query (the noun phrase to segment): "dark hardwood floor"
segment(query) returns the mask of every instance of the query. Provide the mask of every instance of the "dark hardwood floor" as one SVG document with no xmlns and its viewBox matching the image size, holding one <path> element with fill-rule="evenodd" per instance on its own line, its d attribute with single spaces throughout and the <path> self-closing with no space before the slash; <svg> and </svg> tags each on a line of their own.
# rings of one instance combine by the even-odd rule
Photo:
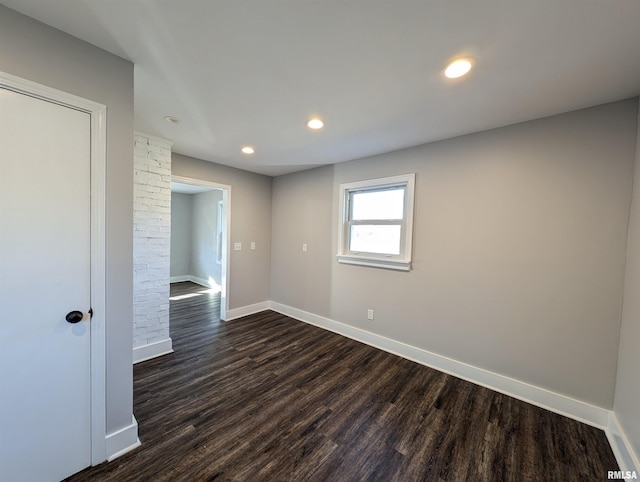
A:
<svg viewBox="0 0 640 482">
<path fill-rule="evenodd" d="M 134 405 L 142 446 L 110 463 L 101 464 L 73 476 L 69 481 L 410 481 L 565 481 L 606 480 L 608 470 L 619 470 L 603 431 L 273 312 L 263 312 L 230 322 L 220 322 L 215 314 L 219 312 L 219 297 L 192 283 L 172 284 L 171 331 L 175 353 L 134 366 Z"/>
</svg>

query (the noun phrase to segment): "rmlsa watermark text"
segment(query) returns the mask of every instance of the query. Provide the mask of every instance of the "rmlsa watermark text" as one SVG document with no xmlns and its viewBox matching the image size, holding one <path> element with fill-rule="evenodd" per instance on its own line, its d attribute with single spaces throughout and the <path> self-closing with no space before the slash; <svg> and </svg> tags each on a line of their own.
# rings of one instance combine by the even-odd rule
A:
<svg viewBox="0 0 640 482">
<path fill-rule="evenodd" d="M 638 478 L 636 471 L 608 471 L 607 476 L 608 479 L 621 480 L 637 480 Z"/>
</svg>

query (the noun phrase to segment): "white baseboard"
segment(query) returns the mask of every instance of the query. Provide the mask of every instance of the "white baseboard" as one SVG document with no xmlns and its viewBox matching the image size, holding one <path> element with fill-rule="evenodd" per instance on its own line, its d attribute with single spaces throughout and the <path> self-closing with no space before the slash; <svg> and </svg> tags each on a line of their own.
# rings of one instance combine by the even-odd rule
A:
<svg viewBox="0 0 640 482">
<path fill-rule="evenodd" d="M 237 308 L 227 310 L 226 315 L 225 321 L 229 321 L 245 316 L 263 311 L 270 309 L 271 302 L 267 301 L 262 302 Z"/>
<path fill-rule="evenodd" d="M 633 449 L 614 412 L 610 412 L 609 423 L 605 432 L 617 461 L 621 471 L 635 471 L 636 474 L 640 474 L 640 459 Z"/>
<path fill-rule="evenodd" d="M 457 377 L 592 426 L 604 430 L 621 470 L 640 472 L 639 456 L 633 450 L 614 412 L 567 396 L 471 365 L 324 317 L 273 301 L 266 301 L 226 311 L 228 321 L 270 309 L 298 320 L 333 332 Z M 123 429 L 107 437 L 107 457 L 111 460 L 141 445 L 137 437 L 137 424 L 134 417 L 132 426 Z M 172 352 L 170 338 L 166 340 L 134 349 L 134 363 Z"/>
<path fill-rule="evenodd" d="M 195 276 L 190 276 L 190 281 L 196 284 L 198 284 L 204 287 L 211 288 L 213 287 L 209 281 Z"/>
<path fill-rule="evenodd" d="M 333 320 L 310 313 L 279 303 L 271 301 L 268 305 L 270 309 L 304 322 L 317 326 L 405 358 L 512 397 L 604 430 L 609 424 L 609 410 L 599 407 L 514 379 L 403 343 Z"/>
<path fill-rule="evenodd" d="M 191 276 L 189 275 L 181 275 L 179 276 L 174 276 L 170 277 L 170 283 L 175 283 L 180 282 L 191 281 Z"/>
<path fill-rule="evenodd" d="M 141 442 L 138 438 L 138 425 L 134 416 L 132 414 L 132 422 L 130 425 L 123 428 L 106 436 L 106 455 L 109 462 L 140 446 Z"/>
<path fill-rule="evenodd" d="M 180 276 L 175 276 L 170 278 L 170 283 L 173 283 L 189 281 L 207 288 L 212 288 L 211 284 L 207 280 L 191 275 L 182 275 Z"/>
<path fill-rule="evenodd" d="M 172 338 L 167 338 L 167 339 L 133 348 L 133 364 L 134 364 L 164 355 L 173 352 L 172 345 Z"/>
</svg>

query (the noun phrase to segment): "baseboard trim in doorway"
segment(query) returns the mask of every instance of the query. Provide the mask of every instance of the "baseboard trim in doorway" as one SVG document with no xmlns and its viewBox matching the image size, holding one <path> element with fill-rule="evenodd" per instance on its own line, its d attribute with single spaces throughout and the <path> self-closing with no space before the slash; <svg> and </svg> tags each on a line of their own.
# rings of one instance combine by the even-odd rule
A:
<svg viewBox="0 0 640 482">
<path fill-rule="evenodd" d="M 416 362 L 501 393 L 601 429 L 605 430 L 609 423 L 609 410 L 536 386 L 419 348 L 330 319 L 270 300 L 269 305 L 270 309 L 293 318 L 325 329 Z"/>
<path fill-rule="evenodd" d="M 174 276 L 170 277 L 170 283 L 175 283 L 182 282 L 191 281 L 191 276 L 189 275 L 182 275 L 180 276 Z"/>
<path fill-rule="evenodd" d="M 262 302 L 233 309 L 227 310 L 226 317 L 224 321 L 230 321 L 245 316 L 267 310 L 270 308 L 270 303 L 271 302 L 267 301 Z"/>
<path fill-rule="evenodd" d="M 170 278 L 170 283 L 174 283 L 183 282 L 189 281 L 207 288 L 214 288 L 207 280 L 191 275 L 183 275 L 181 276 L 175 276 Z"/>
<path fill-rule="evenodd" d="M 133 364 L 141 362 L 167 354 L 171 353 L 173 352 L 172 345 L 172 341 L 171 337 L 166 339 L 137 347 L 133 348 Z"/>
<path fill-rule="evenodd" d="M 129 425 L 106 436 L 106 457 L 109 462 L 140 446 L 141 443 L 138 437 L 138 425 L 134 415 L 132 415 L 132 423 Z"/>
</svg>

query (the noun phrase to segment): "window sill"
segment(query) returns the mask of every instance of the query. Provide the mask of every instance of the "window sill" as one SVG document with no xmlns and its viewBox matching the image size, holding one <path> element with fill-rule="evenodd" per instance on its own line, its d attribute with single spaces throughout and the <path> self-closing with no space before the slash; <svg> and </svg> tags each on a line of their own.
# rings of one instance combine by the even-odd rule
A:
<svg viewBox="0 0 640 482">
<path fill-rule="evenodd" d="M 349 255 L 339 255 L 336 256 L 339 263 L 371 267 L 402 271 L 410 271 L 411 267 L 411 263 L 410 260 L 400 260 L 376 258 L 372 258 Z"/>
</svg>

